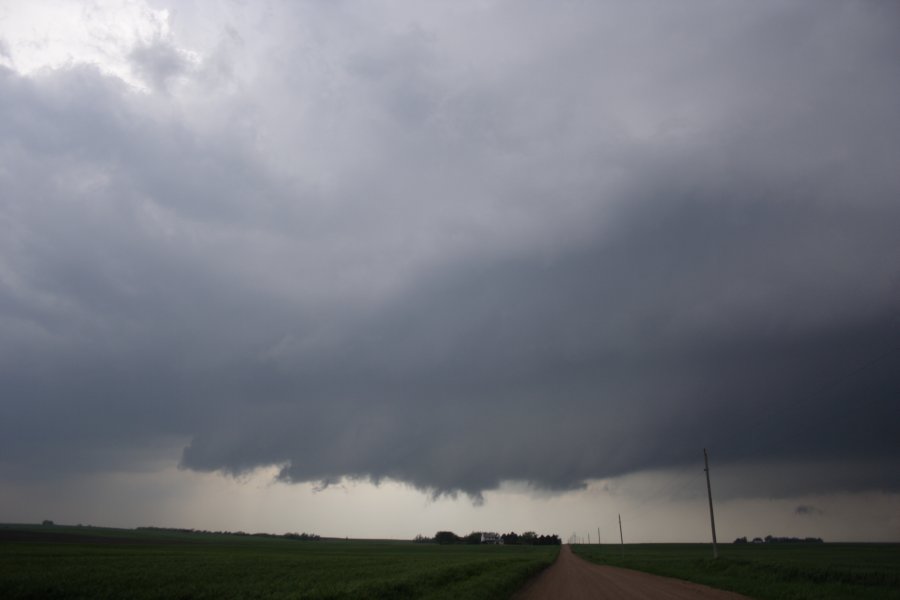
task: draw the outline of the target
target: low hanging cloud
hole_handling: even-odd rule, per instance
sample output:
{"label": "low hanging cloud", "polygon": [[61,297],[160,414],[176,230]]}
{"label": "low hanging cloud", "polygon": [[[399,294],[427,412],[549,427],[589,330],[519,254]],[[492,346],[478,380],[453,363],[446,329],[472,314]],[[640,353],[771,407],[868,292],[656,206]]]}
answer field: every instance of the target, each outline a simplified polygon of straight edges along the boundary
{"label": "low hanging cloud", "polygon": [[[91,470],[138,469],[164,455],[190,469],[238,473],[276,464],[284,481],[399,480],[436,493],[479,494],[512,479],[550,490],[576,489],[589,479],[691,464],[704,446],[725,465],[866,465],[862,468],[818,469],[746,482],[743,493],[768,495],[866,489],[898,490],[900,362],[900,179],[900,85],[896,11],[876,3],[756,3],[738,9],[707,2],[629,6],[497,2],[481,8],[437,6],[301,5],[236,15],[185,8],[154,46],[138,45],[126,56],[144,91],[96,66],[76,64],[26,75],[0,66],[0,381],[0,472],[6,477],[54,477]],[[215,39],[192,37],[196,20],[214,24]]]}

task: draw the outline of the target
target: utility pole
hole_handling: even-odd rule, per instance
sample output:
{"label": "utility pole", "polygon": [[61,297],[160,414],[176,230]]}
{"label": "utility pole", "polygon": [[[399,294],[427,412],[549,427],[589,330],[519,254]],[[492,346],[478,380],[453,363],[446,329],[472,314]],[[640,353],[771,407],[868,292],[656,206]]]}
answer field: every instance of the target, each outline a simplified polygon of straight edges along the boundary
{"label": "utility pole", "polygon": [[598,536],[597,534],[598,545],[602,544],[601,543],[600,529],[598,526],[597,531]]}
{"label": "utility pole", "polygon": [[622,555],[624,558],[624,540],[623,536],[622,529],[621,515],[619,513],[618,517],[620,533],[620,538]]}
{"label": "utility pole", "polygon": [[711,522],[713,553],[714,559],[718,558],[716,534],[712,499],[710,481],[708,460],[708,456],[706,448],[703,449],[704,457],[706,478],[708,494],[710,518]]}
{"label": "utility pole", "polygon": [[587,538],[587,542],[589,546],[591,542],[590,541],[590,532],[588,532]]}

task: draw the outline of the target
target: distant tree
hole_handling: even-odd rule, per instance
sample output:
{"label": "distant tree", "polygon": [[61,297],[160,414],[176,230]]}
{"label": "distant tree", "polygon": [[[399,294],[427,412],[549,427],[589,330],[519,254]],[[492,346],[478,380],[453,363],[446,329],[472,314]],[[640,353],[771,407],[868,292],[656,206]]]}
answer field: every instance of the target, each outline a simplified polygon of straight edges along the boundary
{"label": "distant tree", "polygon": [[748,537],[744,536],[738,538],[734,540],[733,544],[747,544],[748,542],[747,538]]}
{"label": "distant tree", "polygon": [[438,531],[433,538],[436,543],[441,544],[451,544],[458,543],[461,539],[456,534],[450,531]]}
{"label": "distant tree", "polygon": [[532,531],[525,531],[520,537],[520,543],[525,544],[534,544],[537,538],[537,534]]}
{"label": "distant tree", "polygon": [[789,537],[779,537],[767,535],[764,540],[766,544],[773,543],[777,543],[781,544],[788,543],[823,543],[822,538],[810,537],[805,538]]}
{"label": "distant tree", "polygon": [[430,543],[434,541],[433,539],[428,537],[421,534],[418,534],[414,539],[415,544],[416,543]]}
{"label": "distant tree", "polygon": [[315,534],[309,534],[304,532],[302,533],[286,533],[282,536],[285,538],[303,541],[318,541],[321,539],[319,535]]}
{"label": "distant tree", "polygon": [[55,523],[51,520],[43,520],[42,523],[43,526],[53,526],[54,524]]}
{"label": "distant tree", "polygon": [[480,544],[482,536],[481,537],[481,532],[472,532],[466,536],[465,536],[464,540],[466,544]]}
{"label": "distant tree", "polygon": [[505,545],[514,545],[519,544],[519,536],[515,532],[511,532],[500,537]]}
{"label": "distant tree", "polygon": [[553,534],[554,535],[541,535],[535,539],[534,543],[537,545],[561,545],[561,540],[557,535]]}

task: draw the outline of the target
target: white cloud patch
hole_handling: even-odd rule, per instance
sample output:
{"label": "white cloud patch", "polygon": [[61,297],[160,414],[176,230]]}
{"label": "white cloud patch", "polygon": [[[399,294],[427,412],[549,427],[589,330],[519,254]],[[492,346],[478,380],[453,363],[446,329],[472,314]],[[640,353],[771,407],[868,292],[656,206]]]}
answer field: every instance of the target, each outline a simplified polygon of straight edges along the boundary
{"label": "white cloud patch", "polygon": [[84,65],[94,66],[102,73],[116,77],[139,89],[159,83],[198,58],[194,51],[173,47],[169,8],[154,8],[142,0],[94,0],[90,2],[64,2],[38,0],[5,7],[0,15],[0,31],[5,40],[3,54],[9,66],[26,75],[49,69],[69,68]]}

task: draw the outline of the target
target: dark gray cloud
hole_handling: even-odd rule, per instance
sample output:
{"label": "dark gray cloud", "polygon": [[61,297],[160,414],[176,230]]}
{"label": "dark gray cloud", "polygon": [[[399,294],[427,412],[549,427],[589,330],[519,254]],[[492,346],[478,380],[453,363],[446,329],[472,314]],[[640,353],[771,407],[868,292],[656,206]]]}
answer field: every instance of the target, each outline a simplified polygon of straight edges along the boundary
{"label": "dark gray cloud", "polygon": [[184,75],[191,67],[190,58],[182,51],[172,45],[161,40],[157,40],[152,43],[140,45],[131,51],[130,56],[135,72],[154,89],[161,91],[167,91],[172,79]]}
{"label": "dark gray cloud", "polygon": [[799,516],[821,515],[823,512],[822,510],[814,506],[808,505],[798,505],[795,509],[795,514]]}
{"label": "dark gray cloud", "polygon": [[0,381],[0,467],[8,477],[42,477],[93,469],[136,469],[174,444],[184,445],[183,467],[236,473],[277,464],[285,481],[332,481],[345,477],[401,480],[432,491],[478,494],[508,479],[567,490],[594,478],[689,464],[705,446],[720,464],[867,465],[764,475],[731,492],[767,495],[865,489],[898,490],[900,362],[900,179],[900,82],[895,11],[877,3],[762,3],[725,9],[718,2],[629,6],[532,3],[470,9],[422,8],[375,14],[356,4],[260,13],[259,22],[227,24],[218,43],[191,69],[174,39],[132,52],[133,69],[157,90],[144,95],[91,67],[73,67],[26,77],[0,68]]}

